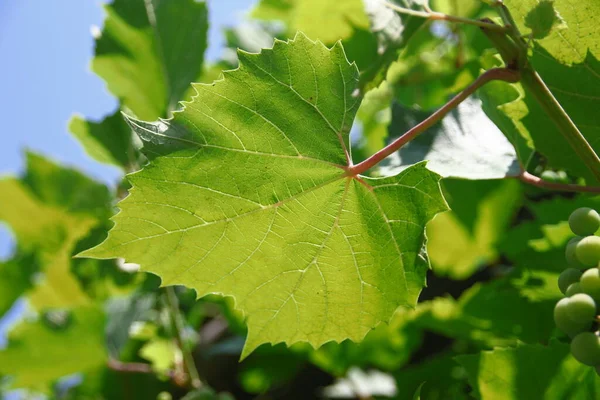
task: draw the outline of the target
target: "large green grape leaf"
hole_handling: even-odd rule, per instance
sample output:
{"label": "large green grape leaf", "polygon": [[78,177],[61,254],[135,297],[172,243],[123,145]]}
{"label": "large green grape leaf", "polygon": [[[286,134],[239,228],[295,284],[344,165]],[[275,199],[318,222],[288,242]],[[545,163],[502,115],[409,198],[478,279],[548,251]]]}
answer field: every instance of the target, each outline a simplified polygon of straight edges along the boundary
{"label": "large green grape leaf", "polygon": [[509,400],[513,399],[550,400],[554,399],[559,400],[568,399],[577,400],[592,399],[600,397],[600,383],[593,368],[581,364],[570,355],[569,345],[553,341],[548,346],[536,345],[521,345],[514,348],[499,348],[492,351],[485,351],[478,354],[459,356],[455,358],[467,371],[470,382],[475,389],[478,397],[484,400]]}
{"label": "large green grape leaf", "polygon": [[140,118],[151,120],[166,116],[168,112],[176,108],[190,83],[198,77],[202,70],[204,51],[207,45],[207,31],[208,25],[206,3],[193,0],[173,0],[169,1],[153,0],[115,0],[105,8],[107,15],[104,28],[96,42],[96,55],[92,62],[92,69],[105,80],[110,91],[121,100],[122,104]]}
{"label": "large green grape leaf", "polygon": [[428,268],[421,254],[425,239],[424,226],[437,213],[448,209],[439,189],[439,176],[418,164],[393,177],[375,179],[347,174],[349,131],[360,100],[352,96],[357,84],[358,70],[347,62],[341,44],[330,49],[299,34],[294,41],[275,43],[274,47],[257,54],[240,53],[240,69],[224,73],[224,79],[211,85],[195,84],[198,95],[169,121],[146,123],[132,119],[131,124],[145,142],[145,150],[152,161],[147,167],[129,177],[133,187],[128,197],[119,204],[121,211],[114,219],[115,225],[104,244],[80,254],[85,257],[108,258],[122,257],[161,277],[164,285],[183,284],[195,289],[199,296],[214,293],[235,297],[236,307],[244,312],[249,329],[244,356],[263,343],[306,341],[317,347],[328,341],[361,340],[371,327],[390,319],[396,307],[414,307]]}
{"label": "large green grape leaf", "polygon": [[32,322],[23,321],[10,332],[8,347],[0,353],[0,375],[9,375],[15,377],[10,386],[17,388],[29,388],[46,391],[50,383],[63,376],[78,372],[84,372],[101,366],[106,360],[104,341],[104,318],[102,310],[96,307],[82,307],[74,309],[70,314],[69,321],[63,326],[55,326],[43,319]]}

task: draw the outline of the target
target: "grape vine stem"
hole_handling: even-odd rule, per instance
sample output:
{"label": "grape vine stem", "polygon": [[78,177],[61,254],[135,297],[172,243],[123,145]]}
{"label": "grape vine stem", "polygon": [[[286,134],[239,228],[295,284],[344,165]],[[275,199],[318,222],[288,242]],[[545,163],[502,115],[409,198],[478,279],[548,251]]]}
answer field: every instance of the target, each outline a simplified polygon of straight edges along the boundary
{"label": "grape vine stem", "polygon": [[189,377],[189,381],[192,387],[196,389],[200,388],[202,384],[191,353],[187,347],[183,336],[184,324],[181,317],[181,313],[179,308],[179,304],[175,290],[171,285],[166,288],[166,299],[172,319],[175,332],[175,340],[182,353],[185,370]]}
{"label": "grape vine stem", "polygon": [[384,1],[383,4],[387,7],[401,14],[427,19],[432,20],[439,20],[458,23],[468,24],[477,26],[491,30],[502,32],[507,32],[507,28],[496,24],[491,24],[487,22],[445,14],[431,10],[428,6],[424,7],[426,11],[421,11],[403,7]]}
{"label": "grape vine stem", "polygon": [[447,103],[423,121],[416,125],[390,144],[358,164],[347,167],[346,172],[347,176],[356,176],[363,173],[373,167],[419,135],[434,125],[471,95],[478,89],[491,81],[498,80],[509,82],[517,82],[519,79],[519,72],[506,68],[493,68],[483,73],[465,89],[459,93]]}
{"label": "grape vine stem", "polygon": [[525,183],[541,188],[559,191],[575,192],[588,193],[600,193],[600,187],[596,186],[584,186],[573,184],[565,184],[546,181],[526,171],[522,171],[516,178],[520,180]]}

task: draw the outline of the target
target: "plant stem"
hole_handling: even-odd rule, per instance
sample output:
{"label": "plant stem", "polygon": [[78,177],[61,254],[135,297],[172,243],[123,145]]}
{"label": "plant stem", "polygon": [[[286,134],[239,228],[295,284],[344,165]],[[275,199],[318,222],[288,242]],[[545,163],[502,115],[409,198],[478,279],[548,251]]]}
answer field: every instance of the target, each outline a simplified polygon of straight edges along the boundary
{"label": "plant stem", "polygon": [[200,388],[202,384],[191,353],[186,347],[183,336],[184,325],[181,319],[181,314],[177,297],[174,289],[171,285],[166,288],[166,295],[167,303],[169,307],[175,330],[175,338],[178,346],[182,353],[186,372],[189,376],[191,386],[196,389]]}
{"label": "plant stem", "polygon": [[421,11],[403,7],[392,4],[384,0],[385,6],[399,13],[426,19],[435,20],[440,20],[473,25],[492,30],[503,32],[508,31],[505,27],[483,21],[449,15],[443,13],[432,11],[427,6],[425,11]]}
{"label": "plant stem", "polygon": [[[516,65],[521,74],[521,83],[527,92],[531,94],[547,115],[553,122],[565,139],[598,181],[600,181],[600,159],[588,142],[535,70],[528,62],[527,56],[528,48],[510,12],[502,1],[498,0],[494,5],[497,9],[500,16],[508,29],[507,33],[510,37],[487,32],[488,28],[484,28],[483,32],[489,37],[502,55],[506,65],[513,65],[516,60]],[[512,57],[501,50],[516,46],[517,60],[511,59]]]}
{"label": "plant stem", "polygon": [[582,186],[574,184],[567,184],[557,183],[546,181],[526,171],[522,171],[516,178],[523,182],[537,187],[559,191],[577,192],[586,193],[600,193],[600,187],[596,186]]}
{"label": "plant stem", "polygon": [[598,181],[600,181],[600,159],[586,139],[554,96],[536,71],[528,67],[524,67],[521,72],[521,82],[524,87],[535,99],[548,116],[554,123],[562,135],[583,162],[593,174]]}
{"label": "plant stem", "polygon": [[496,68],[486,71],[481,75],[470,85],[458,94],[442,107],[430,116],[420,123],[416,125],[390,144],[360,163],[347,168],[347,176],[355,176],[364,172],[373,167],[419,135],[438,122],[446,115],[472,94],[478,89],[487,83],[494,80],[500,80],[510,82],[516,82],[519,78],[518,72],[504,68]]}

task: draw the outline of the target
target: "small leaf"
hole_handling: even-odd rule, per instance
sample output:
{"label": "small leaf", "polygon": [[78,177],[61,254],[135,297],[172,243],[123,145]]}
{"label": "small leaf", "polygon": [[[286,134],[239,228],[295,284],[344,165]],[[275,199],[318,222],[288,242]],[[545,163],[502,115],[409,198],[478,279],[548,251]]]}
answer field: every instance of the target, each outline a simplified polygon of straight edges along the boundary
{"label": "small leaf", "polygon": [[97,161],[102,163],[114,165],[125,170],[130,169],[131,165],[136,163],[138,158],[138,151],[133,147],[131,130],[125,122],[121,113],[118,111],[99,122],[87,121],[78,116],[73,117],[69,124],[69,130],[81,144],[88,155]]}
{"label": "small leaf", "polygon": [[180,351],[172,340],[161,338],[157,338],[148,342],[140,349],[139,353],[141,357],[151,362],[153,369],[159,373],[166,374],[174,366],[177,355]]}
{"label": "small leaf", "polygon": [[359,76],[355,66],[349,64],[339,43],[330,49],[299,34],[293,42],[276,42],[274,47],[257,54],[240,53],[240,69],[224,73],[224,79],[211,85],[195,84],[198,96],[171,120],[152,124],[130,119],[130,123],[145,142],[145,152],[152,161],[144,170],[129,177],[134,189],[119,205],[121,210],[105,243],[80,255],[86,257],[109,258],[122,257],[161,277],[164,285],[183,284],[195,289],[199,296],[215,293],[234,297],[238,308],[244,312],[249,329],[243,357],[262,343],[291,343],[306,341],[317,347],[328,341],[361,340],[372,327],[389,320],[399,306],[414,307],[428,266],[421,254],[425,239],[424,226],[437,213],[448,209],[439,189],[439,176],[426,169],[423,162],[385,180],[347,175],[349,131],[360,100],[352,96]]}

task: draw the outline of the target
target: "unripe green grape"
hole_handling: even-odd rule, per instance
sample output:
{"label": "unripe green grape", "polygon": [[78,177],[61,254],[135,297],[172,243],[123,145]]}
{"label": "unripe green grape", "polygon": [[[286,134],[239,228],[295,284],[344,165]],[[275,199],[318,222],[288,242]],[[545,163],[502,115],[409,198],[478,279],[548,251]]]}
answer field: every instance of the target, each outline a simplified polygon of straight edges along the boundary
{"label": "unripe green grape", "polygon": [[600,237],[592,236],[588,236],[577,242],[575,246],[575,255],[577,259],[583,264],[587,266],[596,266],[600,260]]}
{"label": "unripe green grape", "polygon": [[580,270],[573,268],[567,268],[562,272],[558,278],[558,286],[561,292],[565,294],[568,287],[572,284],[580,281],[581,276],[582,278],[582,273]]}
{"label": "unripe green grape", "polygon": [[593,321],[596,314],[596,304],[592,297],[586,294],[582,293],[578,293],[570,297],[567,305],[568,315],[570,319],[577,323],[582,324]]}
{"label": "unripe green grape", "polygon": [[600,214],[596,211],[590,208],[582,207],[574,211],[569,217],[568,221],[571,229],[573,233],[577,235],[584,236],[593,235],[600,227]]}
{"label": "unripe green grape", "polygon": [[600,338],[595,333],[589,332],[583,332],[574,337],[571,343],[571,352],[575,359],[576,359],[581,363],[590,366],[600,365]]}
{"label": "unripe green grape", "polygon": [[568,297],[570,297],[576,294],[583,293],[583,290],[579,281],[568,286],[567,291],[566,289],[565,295]]}
{"label": "unripe green grape", "polygon": [[578,260],[575,253],[577,243],[584,238],[580,237],[575,237],[570,240],[567,244],[565,251],[565,258],[568,264],[572,267],[580,269],[588,268]]}
{"label": "unripe green grape", "polygon": [[587,330],[591,327],[592,323],[591,321],[584,323],[578,323],[572,320],[569,316],[569,311],[568,307],[570,299],[564,298],[559,301],[556,305],[554,309],[554,320],[557,327],[559,329],[566,334],[572,337],[578,334]]}
{"label": "unripe green grape", "polygon": [[543,171],[540,176],[543,180],[553,182],[557,182],[559,178],[557,173],[555,171],[549,170],[545,170],[547,171]]}
{"label": "unripe green grape", "polygon": [[[589,295],[596,300],[600,300],[600,269],[596,268],[592,268],[582,273],[580,280],[580,285],[584,293]],[[560,281],[560,275],[559,278]]]}

